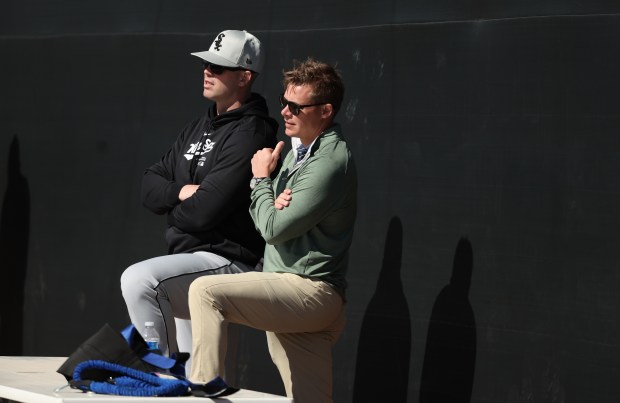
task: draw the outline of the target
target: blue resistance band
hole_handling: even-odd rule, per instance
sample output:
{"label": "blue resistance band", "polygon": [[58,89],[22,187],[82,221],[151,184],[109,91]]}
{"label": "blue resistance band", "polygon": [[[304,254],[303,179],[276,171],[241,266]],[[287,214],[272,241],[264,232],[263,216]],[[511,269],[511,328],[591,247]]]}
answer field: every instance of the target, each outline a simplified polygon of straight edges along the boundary
{"label": "blue resistance band", "polygon": [[[185,379],[174,379],[162,378],[154,375],[117,364],[99,360],[89,360],[81,363],[76,366],[70,386],[77,389],[103,394],[129,396],[181,396],[190,395],[201,397],[217,397],[229,395],[239,390],[229,386],[218,376],[206,384],[195,384]],[[115,375],[121,375],[104,382],[82,379],[82,373],[90,369],[103,370]]]}
{"label": "blue resistance band", "polygon": [[[96,393],[129,396],[177,396],[188,395],[191,383],[187,380],[162,378],[148,373],[101,360],[91,360],[80,363],[75,369],[71,386],[86,391],[91,391]],[[105,370],[117,374],[126,375],[114,378],[111,378],[109,382],[94,381],[82,379],[82,372],[89,369]]]}

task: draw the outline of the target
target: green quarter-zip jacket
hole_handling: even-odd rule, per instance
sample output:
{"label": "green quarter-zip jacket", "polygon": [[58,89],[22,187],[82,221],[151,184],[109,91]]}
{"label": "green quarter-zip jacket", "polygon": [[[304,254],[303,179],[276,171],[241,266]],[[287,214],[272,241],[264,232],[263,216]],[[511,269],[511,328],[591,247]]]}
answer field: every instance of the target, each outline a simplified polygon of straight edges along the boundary
{"label": "green quarter-zip jacket", "polygon": [[[313,144],[308,157],[299,164],[295,164],[295,150],[290,150],[279,173],[273,181],[267,179],[259,183],[251,194],[250,214],[258,230],[266,241],[264,271],[294,273],[325,281],[340,289],[345,290],[349,248],[352,240],[357,204],[357,178],[354,160],[338,125],[334,125],[321,134]],[[274,207],[275,198],[286,188],[293,190],[291,204],[280,211]]]}

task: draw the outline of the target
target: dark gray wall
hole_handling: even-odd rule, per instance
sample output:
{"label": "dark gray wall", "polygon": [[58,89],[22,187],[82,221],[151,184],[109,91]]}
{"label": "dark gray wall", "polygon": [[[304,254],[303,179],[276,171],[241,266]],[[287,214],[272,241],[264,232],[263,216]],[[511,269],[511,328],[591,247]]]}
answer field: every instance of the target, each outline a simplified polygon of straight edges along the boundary
{"label": "dark gray wall", "polygon": [[[65,355],[107,321],[119,329],[129,323],[119,289],[119,275],[130,263],[165,252],[162,236],[164,220],[145,211],[138,200],[142,170],[159,158],[187,121],[203,111],[200,64],[188,53],[206,49],[217,32],[231,28],[252,30],[267,45],[268,63],[255,88],[265,95],[276,117],[281,72],[296,58],[314,57],[340,66],[348,89],[340,119],[359,165],[360,205],[350,271],[348,326],[335,351],[335,401],[364,402],[379,394],[410,402],[448,401],[498,402],[616,402],[620,396],[620,352],[618,341],[620,304],[618,258],[620,207],[620,116],[617,99],[620,92],[620,3],[609,1],[576,2],[556,1],[319,1],[307,3],[284,1],[235,2],[177,1],[95,2],[3,1],[0,11],[0,254],[3,291],[0,327],[4,354]],[[281,393],[280,381],[268,358],[262,334],[247,331],[242,333],[237,372],[243,386]]]}

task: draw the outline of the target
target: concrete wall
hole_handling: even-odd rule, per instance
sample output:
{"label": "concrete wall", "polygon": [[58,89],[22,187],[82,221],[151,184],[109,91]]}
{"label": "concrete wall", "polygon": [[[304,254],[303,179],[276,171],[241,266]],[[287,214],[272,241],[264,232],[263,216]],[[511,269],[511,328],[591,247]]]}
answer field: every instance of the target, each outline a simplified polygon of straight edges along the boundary
{"label": "concrete wall", "polygon": [[[200,64],[188,53],[206,49],[217,32],[226,29],[248,29],[267,44],[268,62],[255,88],[266,96],[273,115],[277,116],[281,71],[308,55],[340,66],[348,89],[340,119],[359,166],[360,206],[351,262],[347,328],[335,350],[335,401],[368,401],[376,395],[409,402],[437,401],[446,390],[454,401],[491,402],[616,402],[620,396],[619,312],[618,225],[620,218],[620,115],[618,111],[620,19],[618,2],[428,1],[318,1],[311,3],[263,1],[212,4],[204,1],[57,2],[5,0],[0,11],[0,194],[3,198],[0,226],[0,271],[4,288],[0,315],[3,355],[67,355],[106,321],[120,329],[129,322],[119,288],[119,274],[134,261],[165,253],[162,235],[165,221],[140,207],[139,192],[142,170],[160,157],[186,122],[203,111]],[[237,372],[242,386],[281,393],[282,388],[260,332],[241,332]]]}

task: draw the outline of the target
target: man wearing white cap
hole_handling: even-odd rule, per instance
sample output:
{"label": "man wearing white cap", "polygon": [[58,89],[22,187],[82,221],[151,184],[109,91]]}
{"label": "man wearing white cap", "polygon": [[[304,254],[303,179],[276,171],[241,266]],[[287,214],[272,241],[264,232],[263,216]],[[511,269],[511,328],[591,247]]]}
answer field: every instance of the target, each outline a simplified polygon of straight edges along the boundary
{"label": "man wearing white cap", "polygon": [[142,183],[142,200],[145,207],[157,214],[167,214],[167,227],[165,234],[169,254],[139,262],[126,269],[121,278],[121,287],[131,321],[142,334],[146,321],[155,322],[155,327],[160,336],[160,348],[165,355],[179,351],[177,340],[184,347],[191,348],[191,329],[188,321],[177,321],[186,327],[176,328],[175,319],[189,319],[187,295],[192,280],[205,275],[241,273],[260,269],[259,263],[264,251],[264,240],[257,232],[248,211],[250,200],[250,189],[246,186],[252,175],[250,160],[256,151],[265,147],[273,148],[276,143],[277,122],[269,116],[266,101],[262,96],[251,92],[251,85],[264,66],[264,52],[259,39],[245,31],[227,30],[218,34],[207,51],[191,53],[203,60],[203,96],[211,101],[205,114],[187,124],[171,147],[158,162],[146,169]]}

